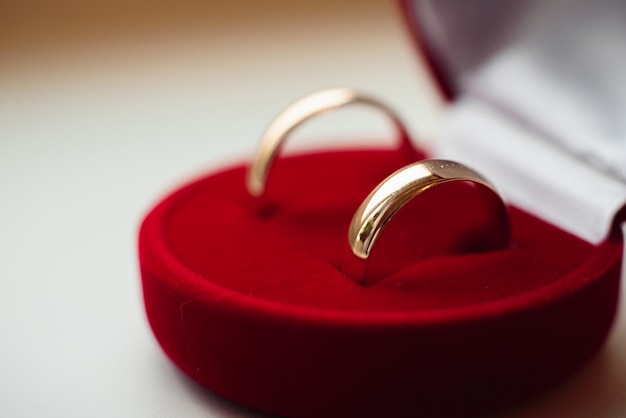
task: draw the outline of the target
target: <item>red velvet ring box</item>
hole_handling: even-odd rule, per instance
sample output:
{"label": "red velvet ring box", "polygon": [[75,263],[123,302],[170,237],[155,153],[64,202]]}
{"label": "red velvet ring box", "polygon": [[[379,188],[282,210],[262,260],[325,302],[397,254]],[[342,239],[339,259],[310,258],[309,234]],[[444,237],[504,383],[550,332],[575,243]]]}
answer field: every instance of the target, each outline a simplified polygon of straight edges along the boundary
{"label": "red velvet ring box", "polygon": [[[540,97],[549,107],[538,110],[523,100],[526,87],[518,95],[500,87],[505,79],[511,89],[536,82],[506,77],[520,75],[518,51],[547,59],[541,71],[520,73],[540,80],[551,71],[569,69],[568,77],[587,77],[596,82],[607,80],[549,62],[551,42],[573,63],[579,53],[558,46],[583,11],[552,1],[537,4],[527,1],[414,1],[401,4],[409,26],[450,104],[449,130],[442,135],[440,151],[483,171],[510,199],[511,247],[491,252],[447,255],[418,260],[371,286],[362,287],[339,270],[349,222],[359,204],[384,177],[410,161],[398,151],[362,149],[284,157],[276,163],[268,193],[273,208],[260,214],[244,186],[245,167],[239,166],[212,172],[170,194],[147,215],[140,230],[139,253],[146,312],[156,338],[169,358],[191,378],[226,398],[271,413],[294,417],[345,416],[477,416],[517,403],[568,378],[598,351],[609,332],[617,306],[623,241],[618,227],[619,209],[626,200],[625,182],[609,157],[583,161],[580,144],[566,135],[568,127],[548,117],[559,110],[580,111],[557,93]],[[455,192],[438,195],[437,207],[454,207],[454,217],[471,219],[475,214],[458,202]],[[552,16],[537,7],[548,8],[559,17],[546,27],[543,16]],[[586,94],[595,100],[601,86],[588,83]],[[434,222],[423,233],[435,234],[447,224]],[[600,108],[593,115],[600,123],[609,118]],[[564,83],[558,92],[570,92],[575,83]]]}

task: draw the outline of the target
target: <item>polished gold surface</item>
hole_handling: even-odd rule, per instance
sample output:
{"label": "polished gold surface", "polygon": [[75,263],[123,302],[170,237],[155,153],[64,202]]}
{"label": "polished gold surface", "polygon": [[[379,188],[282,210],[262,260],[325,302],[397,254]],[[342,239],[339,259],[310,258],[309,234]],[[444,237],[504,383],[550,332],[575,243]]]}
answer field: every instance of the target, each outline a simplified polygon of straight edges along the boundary
{"label": "polished gold surface", "polygon": [[284,142],[291,132],[308,120],[317,115],[329,112],[347,105],[362,104],[373,107],[383,112],[395,125],[401,139],[401,148],[412,149],[406,129],[398,117],[390,108],[373,98],[349,88],[333,88],[316,92],[297,101],[283,111],[271,124],[262,137],[260,146],[247,174],[246,185],[249,192],[252,196],[259,197],[263,195],[270,170],[275,159],[281,149]]}
{"label": "polished gold surface", "polygon": [[495,187],[478,173],[468,167],[452,161],[435,159],[422,161],[407,166],[393,173],[379,184],[362,203],[356,212],[349,227],[348,234],[349,253],[344,255],[342,263],[342,272],[362,283],[366,282],[367,261],[372,249],[385,226],[397,212],[409,201],[423,192],[435,186],[454,181],[468,181],[482,185],[493,191],[497,195]]}

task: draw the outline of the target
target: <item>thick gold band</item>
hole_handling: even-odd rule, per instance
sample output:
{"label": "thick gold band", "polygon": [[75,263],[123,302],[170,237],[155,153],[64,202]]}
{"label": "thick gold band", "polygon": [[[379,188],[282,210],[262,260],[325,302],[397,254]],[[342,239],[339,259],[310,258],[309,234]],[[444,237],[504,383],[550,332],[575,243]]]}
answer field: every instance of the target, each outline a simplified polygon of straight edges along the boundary
{"label": "thick gold band", "polygon": [[249,192],[252,196],[259,197],[264,194],[267,178],[273,163],[288,135],[299,126],[314,116],[335,110],[341,107],[352,104],[363,104],[371,106],[381,111],[391,119],[399,134],[402,148],[413,149],[404,126],[398,117],[390,108],[373,98],[348,88],[333,88],[316,92],[297,101],[285,109],[271,124],[262,137],[260,145],[255,157],[247,173],[246,185]]}
{"label": "thick gold band", "polygon": [[497,201],[504,207],[502,213],[506,213],[504,203],[497,193],[493,185],[475,171],[456,162],[444,160],[425,160],[407,166],[393,173],[379,184],[362,203],[356,212],[349,227],[348,234],[348,243],[342,262],[342,271],[348,276],[365,285],[370,284],[380,278],[368,277],[367,264],[372,249],[381,232],[397,211],[412,199],[427,190],[438,185],[456,181],[471,182],[484,186],[493,192],[498,197]]}

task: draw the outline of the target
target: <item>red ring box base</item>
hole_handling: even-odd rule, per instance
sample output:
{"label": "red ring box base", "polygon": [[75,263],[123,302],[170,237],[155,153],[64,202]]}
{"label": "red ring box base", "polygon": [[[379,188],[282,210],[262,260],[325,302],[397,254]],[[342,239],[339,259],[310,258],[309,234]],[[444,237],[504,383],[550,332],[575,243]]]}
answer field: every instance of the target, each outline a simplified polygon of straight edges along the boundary
{"label": "red ring box base", "polygon": [[[515,208],[510,208],[512,248],[473,254],[436,256],[416,261],[372,286],[362,287],[339,272],[340,259],[350,219],[361,201],[381,179],[407,162],[397,152],[366,150],[312,154],[281,159],[276,165],[268,194],[275,207],[261,216],[244,188],[245,167],[237,167],[206,176],[174,192],[150,212],[141,226],[139,252],[146,311],[155,336],[171,360],[191,378],[224,397],[261,410],[285,416],[477,416],[516,403],[560,382],[580,367],[599,349],[609,330],[616,311],[622,249],[621,236],[594,246]],[[425,236],[446,229],[446,221],[432,222]],[[453,200],[457,217],[474,216]]]}

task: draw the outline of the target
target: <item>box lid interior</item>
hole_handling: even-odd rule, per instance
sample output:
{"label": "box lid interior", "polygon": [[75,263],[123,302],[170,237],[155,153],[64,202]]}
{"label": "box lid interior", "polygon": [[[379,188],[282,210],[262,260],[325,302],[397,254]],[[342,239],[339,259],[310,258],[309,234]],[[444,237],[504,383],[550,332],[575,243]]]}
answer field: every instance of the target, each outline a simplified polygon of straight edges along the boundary
{"label": "box lid interior", "polygon": [[[604,189],[612,191],[607,203],[599,203],[593,211],[602,211],[604,219],[591,229],[577,234],[592,241],[597,241],[608,232],[613,217],[626,201],[626,175],[626,2],[619,0],[512,0],[505,2],[494,0],[407,0],[403,4],[411,32],[428,61],[443,93],[457,107],[471,108],[474,114],[477,102],[483,116],[486,111],[515,125],[514,131],[522,130],[569,158],[576,160],[600,173],[599,182],[615,183]],[[576,169],[565,172],[558,167],[536,179],[538,184],[545,180],[545,175],[564,178],[541,192],[546,195],[558,192],[561,196]],[[511,161],[511,165],[525,166],[518,170],[531,178],[537,163],[528,150],[526,157],[521,150]],[[476,118],[465,116],[461,118],[472,123],[455,131],[466,132],[478,129]],[[572,215],[570,231],[588,214]],[[571,184],[571,194],[581,196],[585,194],[576,184]],[[473,143],[490,141],[474,132]],[[499,142],[514,136],[501,129]],[[494,156],[491,160],[507,158],[505,148],[502,155]],[[570,200],[574,204],[586,204],[578,198]],[[616,196],[615,189],[624,190],[624,196]],[[546,216],[558,219],[562,214],[553,213]],[[589,183],[586,190],[599,188]],[[602,199],[588,196],[587,200]]]}
{"label": "box lid interior", "polygon": [[619,0],[598,0],[591,2],[584,0],[513,0],[505,2],[494,0],[412,0],[404,4],[411,29],[427,55],[443,91],[449,98],[465,94],[479,95],[496,104],[572,152],[588,160],[600,160],[603,170],[626,180],[626,63],[626,2]]}

